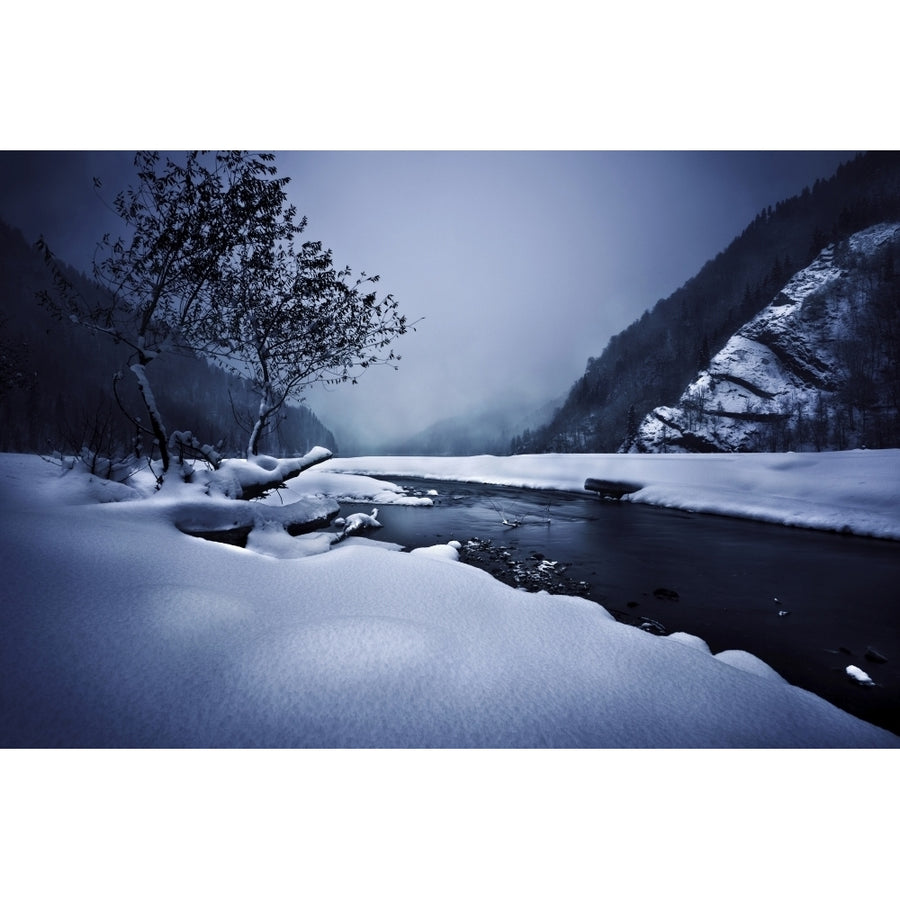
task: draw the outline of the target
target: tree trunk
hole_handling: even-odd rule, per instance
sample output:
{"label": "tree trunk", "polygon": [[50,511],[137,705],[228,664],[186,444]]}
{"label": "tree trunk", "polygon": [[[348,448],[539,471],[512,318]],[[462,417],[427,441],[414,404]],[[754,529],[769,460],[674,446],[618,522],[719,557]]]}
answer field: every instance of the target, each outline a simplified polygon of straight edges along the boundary
{"label": "tree trunk", "polygon": [[146,372],[146,360],[141,356],[142,361],[130,367],[136,378],[141,395],[148,413],[151,429],[159,448],[161,458],[163,475],[169,470],[170,458],[168,447],[168,435],[165,427],[150,384]]}
{"label": "tree trunk", "polygon": [[257,418],[250,435],[248,442],[247,453],[248,459],[258,455],[259,449],[259,443],[265,429],[274,410],[271,384],[265,383],[258,410]]}
{"label": "tree trunk", "polygon": [[[245,481],[241,483],[239,498],[245,500],[255,499],[280,486],[286,481],[297,476],[313,466],[323,462],[332,457],[331,451],[317,446],[303,457],[280,460],[276,469],[271,472],[271,477],[267,477],[257,482],[249,482]],[[228,465],[227,460],[223,465],[223,469],[227,469]],[[221,474],[221,470],[214,475],[214,479]]]}

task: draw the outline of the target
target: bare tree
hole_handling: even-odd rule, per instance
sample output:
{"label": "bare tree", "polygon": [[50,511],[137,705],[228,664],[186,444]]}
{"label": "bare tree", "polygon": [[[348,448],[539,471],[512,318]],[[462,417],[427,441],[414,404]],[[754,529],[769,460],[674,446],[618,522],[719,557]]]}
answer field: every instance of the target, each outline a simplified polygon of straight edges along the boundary
{"label": "bare tree", "polygon": [[295,210],[286,204],[285,178],[277,178],[272,155],[240,152],[188,153],[181,160],[163,159],[155,152],[141,152],[134,157],[138,184],[117,195],[112,206],[128,230],[128,236],[113,239],[107,234],[99,244],[93,268],[95,278],[106,290],[89,301],[73,289],[61,272],[44,240],[38,241],[54,274],[55,290],[42,296],[58,314],[108,337],[129,349],[128,366],[137,383],[149,422],[148,430],[160,455],[163,477],[170,467],[169,432],[162,419],[147,369],[152,361],[166,352],[203,352],[208,337],[202,324],[210,311],[213,293],[236,250],[250,243],[270,242],[301,229],[293,222]]}
{"label": "bare tree", "polygon": [[401,358],[388,346],[411,327],[398,311],[397,301],[389,294],[379,299],[371,288],[380,278],[362,273],[354,279],[350,269],[335,270],[331,250],[324,250],[321,242],[307,241],[297,251],[289,236],[267,245],[247,243],[234,257],[230,266],[216,285],[211,304],[211,313],[205,320],[207,342],[231,370],[252,382],[260,398],[248,443],[247,456],[257,455],[260,439],[287,401],[300,398],[307,387],[318,382],[333,384],[356,381],[361,371],[378,364],[394,365]]}

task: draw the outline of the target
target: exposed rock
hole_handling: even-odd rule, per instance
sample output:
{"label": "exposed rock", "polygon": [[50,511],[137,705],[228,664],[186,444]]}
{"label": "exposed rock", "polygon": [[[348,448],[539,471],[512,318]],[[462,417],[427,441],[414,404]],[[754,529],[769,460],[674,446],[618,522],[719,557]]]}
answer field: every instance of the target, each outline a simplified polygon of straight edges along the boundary
{"label": "exposed rock", "polygon": [[668,634],[667,629],[659,622],[655,620],[647,618],[642,618],[638,626],[642,630],[655,635],[664,636]]}
{"label": "exposed rock", "polygon": [[[862,329],[877,290],[876,260],[900,240],[900,223],[879,225],[855,234],[841,247],[829,246],[806,268],[796,273],[766,308],[739,329],[688,386],[675,406],[659,406],[644,417],[635,436],[620,447],[620,452],[719,452],[784,449],[789,429],[795,442],[817,443],[809,449],[824,449],[829,439],[822,436],[822,418],[836,405],[838,396],[861,378],[852,348],[858,344],[872,349],[872,341]],[[886,358],[871,361],[871,372],[889,371],[893,364]],[[819,437],[810,438],[808,423],[819,420]]]}
{"label": "exposed rock", "polygon": [[866,650],[864,656],[867,660],[881,664],[887,663],[888,662],[887,658],[873,647],[869,646]]}
{"label": "exposed rock", "polygon": [[464,542],[460,556],[462,561],[483,569],[499,580],[511,586],[532,592],[545,591],[549,593],[588,597],[590,586],[586,581],[576,581],[565,574],[568,567],[558,561],[548,559],[538,551],[525,558],[517,558],[509,548],[496,545],[490,540],[474,538]]}

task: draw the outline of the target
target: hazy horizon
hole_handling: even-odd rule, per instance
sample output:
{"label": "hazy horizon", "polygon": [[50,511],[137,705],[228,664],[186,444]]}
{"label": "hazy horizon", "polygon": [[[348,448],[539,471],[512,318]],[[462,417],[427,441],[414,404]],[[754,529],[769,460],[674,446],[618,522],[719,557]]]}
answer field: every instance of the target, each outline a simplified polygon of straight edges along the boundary
{"label": "hazy horizon", "polygon": [[[591,356],[599,356],[610,339],[679,287],[734,239],[760,211],[831,175],[854,152],[828,151],[552,151],[314,151],[276,152],[279,174],[290,176],[289,198],[310,222],[304,236],[333,249],[336,265],[380,275],[379,294],[392,293],[416,330],[396,341],[400,369],[376,368],[362,374],[358,385],[308,391],[307,404],[333,433],[342,452],[369,452],[394,446],[437,421],[512,402],[535,409],[565,394]],[[91,177],[100,176],[107,203],[133,179],[132,153],[120,151],[7,151],[0,153],[0,217],[23,232],[30,243],[43,234],[60,259],[89,272],[92,250],[105,231],[115,233],[120,222],[95,194]]]}

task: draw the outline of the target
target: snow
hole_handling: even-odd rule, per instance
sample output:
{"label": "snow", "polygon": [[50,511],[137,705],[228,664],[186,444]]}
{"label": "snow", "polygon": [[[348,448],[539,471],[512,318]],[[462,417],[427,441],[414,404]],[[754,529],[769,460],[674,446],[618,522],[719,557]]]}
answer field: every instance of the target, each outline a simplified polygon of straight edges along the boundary
{"label": "snow", "polygon": [[349,477],[325,471],[320,464],[304,475],[302,484],[305,492],[326,494],[333,497],[340,503],[372,502],[382,505],[433,506],[436,492],[429,492],[429,496],[412,496],[401,487],[393,483],[362,476]]}
{"label": "snow", "polygon": [[459,561],[459,552],[460,546],[459,542],[453,541],[445,544],[426,547],[416,548],[411,551],[411,555],[426,555],[432,558],[447,560],[454,562]]}
{"label": "snow", "polygon": [[[741,670],[783,685],[789,683],[778,672],[754,655],[742,650],[726,650],[714,655],[715,659]],[[665,640],[672,641],[711,656],[710,648],[707,643],[700,637],[682,632],[674,632],[664,637]]]}
{"label": "snow", "polygon": [[[852,377],[840,348],[849,340],[871,342],[860,322],[863,312],[875,295],[871,287],[871,274],[849,258],[872,261],[873,255],[898,238],[900,223],[886,223],[862,231],[848,238],[846,254],[837,254],[834,245],[823,250],[810,265],[795,274],[764,309],[738,329],[682,394],[676,406],[659,406],[643,418],[634,441],[626,441],[622,448],[670,452],[701,446],[726,452],[770,446],[772,435],[765,436],[773,422],[795,428],[794,440],[806,449],[813,449],[811,435],[798,435],[800,414],[805,422],[819,421],[820,440],[827,441],[827,428],[821,409],[835,409],[837,389]],[[872,360],[873,371],[889,363],[885,359]]]}
{"label": "snow", "polygon": [[846,674],[863,685],[874,685],[875,683],[867,673],[855,665],[850,665],[846,667]]}
{"label": "snow", "polygon": [[622,498],[626,501],[738,517],[785,525],[900,540],[900,449],[812,453],[696,454],[550,454],[503,457],[365,457],[329,460],[320,467],[327,472],[362,473],[372,476],[412,477],[582,492],[587,478],[637,483],[642,488]]}
{"label": "snow", "polygon": [[787,683],[785,679],[771,667],[757,657],[743,650],[726,650],[716,654],[714,658],[747,672],[781,683]]}
{"label": "snow", "polygon": [[278,459],[268,456],[260,455],[247,459],[227,459],[213,472],[206,473],[202,468],[197,470],[197,479],[217,492],[229,497],[240,497],[246,489],[271,483],[275,479],[284,480],[331,457],[331,450],[316,446],[302,457]]}
{"label": "snow", "polygon": [[706,653],[711,653],[710,649],[707,643],[700,637],[682,632],[674,632],[666,636],[668,640],[674,641]]}
{"label": "snow", "polygon": [[453,559],[459,548],[451,543],[417,553],[400,553],[352,537],[326,551],[320,536],[307,536],[286,553],[286,537],[271,522],[254,529],[247,549],[192,538],[173,527],[173,512],[186,497],[197,503],[199,485],[185,485],[143,500],[96,503],[83,473],[61,471],[36,457],[3,454],[0,458],[0,556],[4,573],[0,629],[0,733],[6,747],[786,747],[900,747],[900,738],[855,718],[810,693],[766,675],[766,666],[748,654],[713,657],[693,640],[661,638],[616,622],[604,608],[579,598],[519,592]]}
{"label": "snow", "polygon": [[378,511],[376,507],[371,514],[359,513],[352,514],[345,519],[343,529],[343,533],[347,535],[351,535],[357,532],[380,528],[383,525],[377,519]]}

